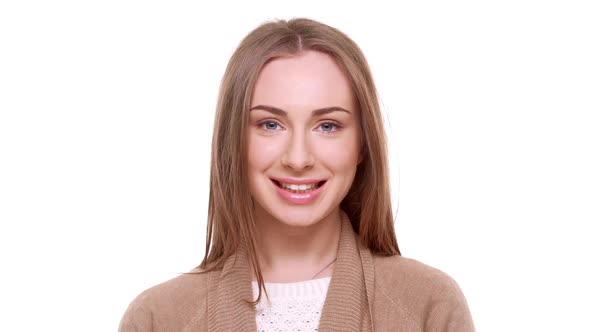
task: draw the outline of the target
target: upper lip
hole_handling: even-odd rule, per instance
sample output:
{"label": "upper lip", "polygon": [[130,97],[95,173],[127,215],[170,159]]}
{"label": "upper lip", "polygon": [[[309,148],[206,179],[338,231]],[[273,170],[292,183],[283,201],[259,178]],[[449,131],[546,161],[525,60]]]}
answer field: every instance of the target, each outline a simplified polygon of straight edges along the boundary
{"label": "upper lip", "polygon": [[294,184],[314,184],[323,181],[327,180],[326,179],[318,178],[307,179],[287,178],[271,177],[272,180],[278,181],[283,183]]}

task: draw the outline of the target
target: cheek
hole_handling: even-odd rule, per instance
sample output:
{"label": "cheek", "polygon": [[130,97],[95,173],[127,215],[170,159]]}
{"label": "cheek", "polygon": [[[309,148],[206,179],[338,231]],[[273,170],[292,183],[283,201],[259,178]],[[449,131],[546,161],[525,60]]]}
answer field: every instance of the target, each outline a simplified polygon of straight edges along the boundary
{"label": "cheek", "polygon": [[352,175],[356,170],[359,154],[359,143],[353,135],[337,140],[323,142],[322,146],[318,150],[322,152],[317,154],[321,159],[323,164],[328,168],[335,172],[344,173],[349,173]]}
{"label": "cheek", "polygon": [[250,135],[248,142],[248,164],[250,172],[257,172],[271,167],[272,165],[280,154],[281,148],[281,143],[275,139],[271,140],[267,138],[255,135]]}

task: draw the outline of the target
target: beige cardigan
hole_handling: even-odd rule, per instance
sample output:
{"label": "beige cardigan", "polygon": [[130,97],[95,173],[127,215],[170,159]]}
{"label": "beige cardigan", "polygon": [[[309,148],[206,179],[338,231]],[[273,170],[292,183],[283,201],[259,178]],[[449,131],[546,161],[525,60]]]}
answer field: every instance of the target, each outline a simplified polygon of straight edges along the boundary
{"label": "beige cardigan", "polygon": [[[319,331],[475,331],[466,300],[456,282],[445,273],[414,260],[398,256],[387,257],[374,255],[360,242],[348,218],[344,213],[337,259],[320,320]],[[151,331],[181,332],[198,331],[256,331],[255,311],[242,300],[252,300],[251,275],[247,258],[244,250],[240,250],[224,263],[223,270],[197,274],[181,275],[144,291],[131,302],[120,323],[119,332],[138,331],[144,332]]]}

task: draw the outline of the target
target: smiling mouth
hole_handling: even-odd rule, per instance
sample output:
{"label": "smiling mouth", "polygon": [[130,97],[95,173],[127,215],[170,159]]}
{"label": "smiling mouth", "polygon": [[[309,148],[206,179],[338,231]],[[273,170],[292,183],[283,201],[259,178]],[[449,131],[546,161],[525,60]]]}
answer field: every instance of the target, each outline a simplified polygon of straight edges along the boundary
{"label": "smiling mouth", "polygon": [[284,190],[289,192],[294,193],[300,194],[309,193],[323,186],[327,181],[323,180],[315,183],[303,184],[293,184],[282,182],[272,179],[271,179],[274,184]]}

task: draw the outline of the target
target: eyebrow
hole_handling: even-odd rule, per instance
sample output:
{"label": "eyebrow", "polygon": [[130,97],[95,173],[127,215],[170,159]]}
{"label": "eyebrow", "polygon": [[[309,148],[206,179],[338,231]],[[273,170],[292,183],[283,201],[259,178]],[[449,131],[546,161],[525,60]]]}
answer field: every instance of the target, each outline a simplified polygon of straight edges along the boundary
{"label": "eyebrow", "polygon": [[[315,117],[338,111],[347,112],[345,113],[353,114],[349,110],[336,106],[330,106],[332,107],[327,107],[313,110],[311,115]],[[287,112],[281,109],[272,106],[264,105],[258,105],[251,108],[250,111],[257,110],[255,109],[264,110],[274,114],[278,116],[286,116]]]}

